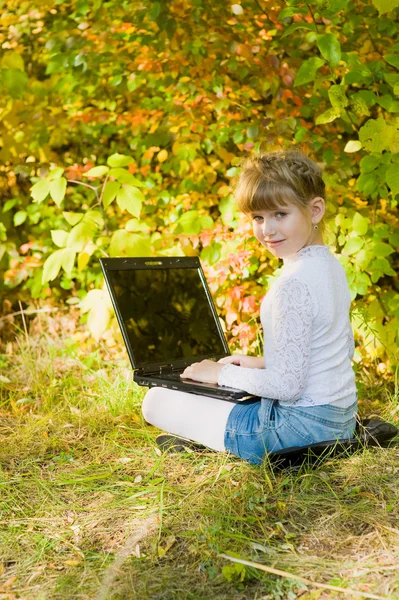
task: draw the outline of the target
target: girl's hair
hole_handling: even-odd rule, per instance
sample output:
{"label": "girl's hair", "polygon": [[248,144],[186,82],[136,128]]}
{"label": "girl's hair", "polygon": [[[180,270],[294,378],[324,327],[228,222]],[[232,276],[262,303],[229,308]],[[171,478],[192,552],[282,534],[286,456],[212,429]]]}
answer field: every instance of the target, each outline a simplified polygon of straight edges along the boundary
{"label": "girl's hair", "polygon": [[270,210],[293,203],[305,210],[310,200],[315,197],[325,197],[325,186],[320,168],[314,161],[297,151],[276,151],[250,157],[243,164],[235,190],[235,196],[239,210],[247,214],[261,210]]}

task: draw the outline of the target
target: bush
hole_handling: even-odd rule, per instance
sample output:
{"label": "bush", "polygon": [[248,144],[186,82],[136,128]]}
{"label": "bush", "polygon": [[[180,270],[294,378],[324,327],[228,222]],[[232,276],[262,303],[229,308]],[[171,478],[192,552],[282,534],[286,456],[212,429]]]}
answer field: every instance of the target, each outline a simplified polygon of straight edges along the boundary
{"label": "bush", "polygon": [[248,0],[231,6],[199,0],[182,3],[153,2],[149,7],[111,0],[69,0],[60,3],[9,1],[3,19],[9,31],[2,34],[1,80],[3,121],[0,182],[5,198],[0,216],[0,266],[5,275],[2,290],[16,299],[46,299],[80,303],[95,336],[102,336],[111,316],[98,262],[99,256],[200,255],[233,347],[255,352],[258,346],[257,318],[259,303],[278,263],[250,238],[250,224],[236,213],[230,183],[236,174],[240,158],[249,152],[298,146],[323,165],[331,214],[327,241],[341,255],[354,301],[353,320],[358,341],[356,361],[388,371],[396,362],[399,303],[396,273],[399,242],[397,204],[399,189],[399,103],[395,98],[399,90],[397,26],[398,0],[351,3],[346,0],[291,1],[269,4]]}

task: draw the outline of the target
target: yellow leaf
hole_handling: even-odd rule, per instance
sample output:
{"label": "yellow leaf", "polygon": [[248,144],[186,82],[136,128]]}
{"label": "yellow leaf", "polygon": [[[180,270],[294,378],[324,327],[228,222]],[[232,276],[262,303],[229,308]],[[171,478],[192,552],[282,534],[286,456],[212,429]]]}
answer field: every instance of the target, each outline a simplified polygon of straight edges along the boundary
{"label": "yellow leaf", "polygon": [[202,158],[196,158],[192,163],[192,168],[194,173],[199,173],[204,171],[204,168],[206,164],[206,161]]}
{"label": "yellow leaf", "polygon": [[83,251],[78,254],[78,271],[82,271],[87,265],[90,259],[90,255],[87,253]]}
{"label": "yellow leaf", "polygon": [[231,188],[228,186],[224,185],[219,188],[217,193],[218,195],[223,197],[231,193]]}
{"label": "yellow leaf", "polygon": [[48,158],[42,147],[39,147],[38,150],[40,162],[45,163],[49,162],[48,161]]}
{"label": "yellow leaf", "polygon": [[175,536],[171,535],[172,536],[168,536],[163,547],[159,545],[158,546],[158,555],[159,557],[163,557],[169,550],[174,544],[176,540]]}
{"label": "yellow leaf", "polygon": [[229,152],[224,148],[218,148],[216,152],[226,165],[231,164],[232,159],[236,157],[234,154]]}
{"label": "yellow leaf", "polygon": [[158,162],[162,163],[166,161],[168,157],[168,152],[165,148],[158,153],[157,158]]}
{"label": "yellow leaf", "polygon": [[349,141],[348,141],[344,149],[344,152],[349,153],[358,152],[362,147],[362,143],[358,140],[351,140]]}
{"label": "yellow leaf", "polygon": [[65,565],[72,566],[79,566],[81,563],[81,561],[77,560],[69,559],[71,560],[65,560],[64,563]]}
{"label": "yellow leaf", "polygon": [[78,271],[82,271],[87,265],[92,254],[97,250],[97,246],[94,242],[90,241],[89,241],[84,248],[78,255]]}
{"label": "yellow leaf", "polygon": [[366,40],[362,46],[359,51],[359,53],[363,55],[366,54],[370,53],[373,49],[373,46],[371,40]]}
{"label": "yellow leaf", "polygon": [[179,176],[181,177],[185,175],[190,171],[190,167],[189,163],[185,160],[181,160],[180,163],[179,172]]}

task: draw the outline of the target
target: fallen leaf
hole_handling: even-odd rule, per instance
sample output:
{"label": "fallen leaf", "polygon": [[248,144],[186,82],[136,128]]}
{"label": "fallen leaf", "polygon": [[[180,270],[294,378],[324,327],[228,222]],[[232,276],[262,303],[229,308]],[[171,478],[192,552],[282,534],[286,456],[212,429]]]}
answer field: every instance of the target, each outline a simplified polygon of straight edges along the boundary
{"label": "fallen leaf", "polygon": [[119,481],[115,483],[116,486],[120,486],[135,487],[135,484],[133,482],[127,481]]}
{"label": "fallen leaf", "polygon": [[37,577],[41,574],[42,574],[45,569],[46,569],[46,565],[42,564],[44,565],[39,565],[33,572],[30,576],[27,581],[27,584],[29,584]]}
{"label": "fallen leaf", "polygon": [[6,580],[2,586],[3,589],[6,589],[12,587],[12,585],[16,582],[17,578],[16,576],[13,576]]}
{"label": "fallen leaf", "polygon": [[159,557],[163,557],[169,550],[174,544],[176,540],[175,536],[171,535],[166,538],[164,546],[162,546],[158,545],[158,555]]}

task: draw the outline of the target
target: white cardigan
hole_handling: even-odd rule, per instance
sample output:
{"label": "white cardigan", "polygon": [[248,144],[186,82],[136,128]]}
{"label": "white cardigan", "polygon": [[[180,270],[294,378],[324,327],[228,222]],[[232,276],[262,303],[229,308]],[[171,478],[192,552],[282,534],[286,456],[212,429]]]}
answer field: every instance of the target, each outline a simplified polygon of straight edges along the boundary
{"label": "white cardigan", "polygon": [[281,275],[273,284],[262,302],[260,315],[264,336],[264,347],[265,369],[252,369],[226,364],[219,374],[218,385],[230,386],[261,397],[276,399],[285,405],[310,406],[334,403],[336,407],[348,407],[356,400],[355,376],[351,365],[354,349],[353,335],[349,317],[350,295],[344,270],[339,261],[329,251],[328,247],[312,245],[304,248],[285,260]]}

